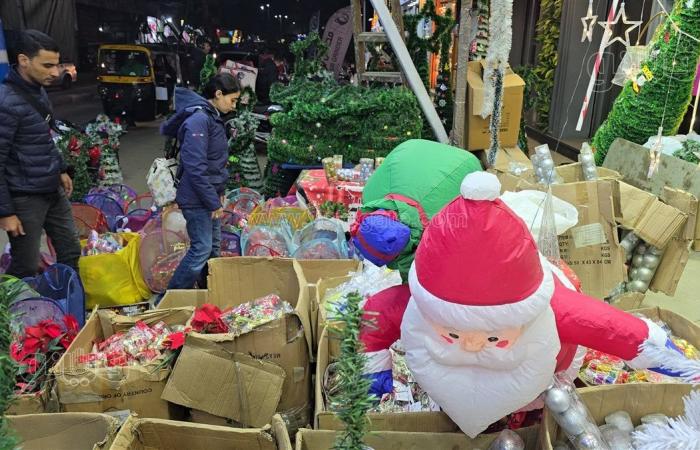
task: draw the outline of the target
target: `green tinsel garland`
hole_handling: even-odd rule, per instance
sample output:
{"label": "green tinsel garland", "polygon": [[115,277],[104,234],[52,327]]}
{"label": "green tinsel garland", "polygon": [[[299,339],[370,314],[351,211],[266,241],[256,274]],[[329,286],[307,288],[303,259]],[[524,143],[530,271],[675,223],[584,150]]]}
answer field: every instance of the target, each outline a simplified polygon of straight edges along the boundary
{"label": "green tinsel garland", "polygon": [[369,430],[369,421],[366,414],[373,405],[374,397],[369,394],[371,380],[363,375],[367,360],[367,356],[362,351],[359,337],[360,329],[363,324],[363,311],[360,305],[363,299],[358,293],[352,293],[347,296],[347,308],[343,313],[341,325],[339,329],[331,327],[329,338],[340,338],[340,354],[337,362],[338,384],[338,393],[332,398],[338,409],[337,415],[345,425],[345,429],[338,433],[333,450],[362,450],[366,447],[362,440]]}
{"label": "green tinsel garland", "polygon": [[490,5],[490,0],[477,0],[475,9],[478,20],[477,25],[477,33],[475,38],[470,45],[469,61],[481,60],[485,58],[488,46],[489,26],[489,21],[490,15],[489,11]]}
{"label": "green tinsel garland", "polygon": [[82,202],[85,196],[92,187],[96,184],[88,170],[89,161],[88,150],[96,145],[84,134],[78,131],[73,131],[62,134],[58,139],[56,144],[64,160],[69,167],[69,173],[73,182],[73,193],[70,199],[73,201]]}
{"label": "green tinsel garland", "polygon": [[[306,39],[297,41],[290,45],[290,52],[294,55],[295,61],[293,76],[298,78],[303,77],[310,77],[320,75],[325,77],[326,70],[322,60],[328,50],[328,46],[318,33],[314,32],[308,35]],[[313,50],[314,58],[309,55]]]}
{"label": "green tinsel garland", "polygon": [[683,143],[683,148],[675,152],[673,156],[677,157],[691,163],[696,164],[700,164],[700,158],[696,155],[700,153],[700,142],[692,140],[688,140]]}
{"label": "green tinsel garland", "polygon": [[700,0],[676,0],[674,8],[663,25],[659,27],[649,48],[649,56],[642,64],[643,72],[653,75],[635,92],[633,81],[627,81],[622,91],[617,98],[608,117],[595,134],[593,144],[597,163],[602,164],[610,146],[617,137],[641,144],[658,133],[659,126],[663,126],[663,133],[668,136],[676,134],[691,101],[691,91],[700,55],[700,46],[697,42],[675,30],[673,22],[684,32],[695,37],[700,37]]}
{"label": "green tinsel garland", "polygon": [[17,369],[17,364],[10,356],[10,347],[12,339],[11,328],[13,316],[10,310],[12,303],[19,293],[22,285],[10,277],[2,276],[0,280],[0,450],[9,450],[14,449],[17,443],[17,439],[8,424],[5,414],[14,400]]}
{"label": "green tinsel garland", "polygon": [[386,88],[368,88],[351,85],[341,86],[331,80],[317,82],[295,78],[289,86],[273,86],[271,99],[284,107],[285,112],[274,114],[271,118],[273,133],[268,145],[268,154],[271,160],[301,164],[320,164],[322,158],[342,153],[347,161],[358,163],[361,157],[385,156],[397,145],[406,140],[420,137],[422,123],[420,111],[413,93],[404,87]]}
{"label": "green tinsel garland", "polygon": [[217,69],[215,60],[213,55],[207,55],[203,66],[200,72],[200,87],[199,92],[201,93],[208,82],[211,78],[217,74]]}
{"label": "green tinsel garland", "polygon": [[524,93],[524,98],[522,110],[518,144],[519,148],[526,153],[528,152],[528,139],[526,131],[526,119],[527,113],[535,106],[535,98],[536,92],[533,91],[536,82],[532,66],[520,66],[513,69],[525,82]]}

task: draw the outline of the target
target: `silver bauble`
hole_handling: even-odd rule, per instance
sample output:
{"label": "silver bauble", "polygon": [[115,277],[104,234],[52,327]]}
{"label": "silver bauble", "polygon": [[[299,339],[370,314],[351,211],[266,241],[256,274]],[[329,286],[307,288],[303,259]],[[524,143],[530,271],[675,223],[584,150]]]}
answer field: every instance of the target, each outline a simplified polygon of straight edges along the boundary
{"label": "silver bauble", "polygon": [[643,263],[644,258],[643,255],[635,254],[635,255],[632,259],[632,266],[635,267],[641,267]]}
{"label": "silver bauble", "polygon": [[629,275],[630,280],[633,280],[638,279],[638,274],[639,268],[635,267],[634,267],[630,270]]}
{"label": "silver bauble", "polygon": [[620,430],[626,433],[630,433],[634,430],[634,426],[631,419],[630,415],[625,411],[620,410],[614,412],[610,414],[605,417],[605,422],[610,425],[614,426]]}
{"label": "silver bauble", "polygon": [[557,416],[557,421],[567,434],[573,436],[579,436],[585,431],[585,427],[587,423],[587,418],[581,415],[578,410],[572,408]]}
{"label": "silver bauble", "polygon": [[563,390],[558,388],[554,388],[547,391],[545,397],[545,403],[548,408],[552,411],[556,413],[562,413],[570,408],[570,401],[569,394]]}
{"label": "silver bauble", "polygon": [[622,247],[626,254],[629,254],[633,249],[633,243],[628,240],[624,239],[621,241],[620,242],[620,247]]}
{"label": "silver bauble", "polygon": [[589,153],[590,154],[581,154],[580,157],[580,162],[585,165],[590,165],[588,164],[594,163],[595,159],[594,160],[594,155]]}
{"label": "silver bauble", "polygon": [[656,255],[649,254],[645,254],[643,258],[643,262],[642,265],[647,268],[652,269],[656,269],[658,266],[660,261],[660,257]]}
{"label": "silver bauble", "polygon": [[642,255],[646,253],[648,247],[646,244],[640,243],[637,247],[635,251],[635,254],[639,254]]}
{"label": "silver bauble", "polygon": [[648,289],[648,283],[640,280],[634,280],[627,283],[627,290],[630,292],[638,292],[643,293],[647,291]]}
{"label": "silver bauble", "polygon": [[662,425],[664,425],[668,422],[669,418],[666,415],[658,413],[654,413],[656,414],[650,414],[646,415],[641,418],[641,423],[643,424],[658,423]]}
{"label": "silver bauble", "polygon": [[643,266],[635,269],[633,270],[637,270],[636,275],[637,276],[632,276],[630,273],[630,276],[634,279],[636,279],[647,282],[650,282],[654,275],[654,271],[651,269]]}
{"label": "silver bauble", "polygon": [[650,246],[648,247],[647,253],[658,256],[661,256],[663,253],[664,252],[656,247]]}
{"label": "silver bauble", "polygon": [[554,163],[552,159],[551,158],[547,158],[542,160],[540,166],[547,171],[551,171],[554,167]]}
{"label": "silver bauble", "polygon": [[578,450],[607,450],[607,446],[605,446],[599,437],[592,433],[584,433],[577,438],[576,442],[576,446]]}
{"label": "silver bauble", "polygon": [[487,450],[525,450],[525,445],[523,439],[511,430],[503,430],[492,443]]}

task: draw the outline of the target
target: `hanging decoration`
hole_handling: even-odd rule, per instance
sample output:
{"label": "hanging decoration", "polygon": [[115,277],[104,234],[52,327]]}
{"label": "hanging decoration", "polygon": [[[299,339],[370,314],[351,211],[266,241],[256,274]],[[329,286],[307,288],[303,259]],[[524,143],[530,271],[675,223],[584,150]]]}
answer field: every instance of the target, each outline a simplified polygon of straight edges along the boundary
{"label": "hanging decoration", "polygon": [[259,123],[258,119],[249,111],[244,109],[238,112],[234,118],[227,122],[230,131],[228,168],[230,173],[228,187],[229,190],[245,187],[258,191],[262,189],[262,175],[256,153],[255,148],[255,133],[258,127]]}
{"label": "hanging decoration", "polygon": [[658,133],[658,127],[663,126],[663,135],[676,135],[691,102],[691,96],[700,50],[697,39],[700,35],[700,2],[696,1],[689,8],[687,0],[676,0],[675,5],[665,22],[658,28],[650,47],[649,56],[643,64],[639,74],[645,78],[643,84],[636,92],[633,81],[628,81],[617,98],[605,122],[600,126],[593,139],[597,164],[602,164],[610,146],[616,138],[623,138],[641,145]]}
{"label": "hanging decoration", "polygon": [[496,156],[500,146],[498,134],[500,128],[503,93],[503,81],[508,61],[512,43],[512,22],[513,0],[491,0],[491,16],[489,33],[491,38],[486,58],[486,64],[483,77],[484,81],[484,96],[481,116],[485,118],[491,115],[490,124],[491,143],[488,153],[488,161],[491,166],[495,164]]}
{"label": "hanging decoration", "polygon": [[489,0],[477,0],[476,3],[477,28],[476,32],[476,36],[470,44],[469,61],[481,60],[481,59],[485,58],[488,46],[489,30]]}
{"label": "hanging decoration", "polygon": [[593,0],[589,0],[587,15],[581,18],[583,26],[583,31],[582,35],[581,42],[587,41],[592,42],[593,33],[598,16],[593,14]]}
{"label": "hanging decoration", "polygon": [[630,47],[630,33],[641,25],[643,21],[632,21],[627,19],[625,7],[625,2],[622,3],[619,11],[613,20],[603,21],[599,22],[599,25],[603,27],[607,32],[619,24],[621,19],[626,28],[624,32],[625,36],[624,41],[621,36],[618,36],[613,39],[606,42],[606,48],[617,42],[623,43],[626,47]]}

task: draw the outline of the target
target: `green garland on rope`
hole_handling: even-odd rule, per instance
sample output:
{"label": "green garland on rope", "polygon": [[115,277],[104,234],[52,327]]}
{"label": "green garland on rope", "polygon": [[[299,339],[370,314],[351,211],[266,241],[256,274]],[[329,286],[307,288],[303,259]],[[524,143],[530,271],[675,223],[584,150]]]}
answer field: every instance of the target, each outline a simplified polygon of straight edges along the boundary
{"label": "green garland on rope", "polygon": [[469,62],[470,61],[485,59],[488,48],[489,24],[490,15],[489,11],[490,7],[490,0],[477,0],[475,9],[477,17],[477,31],[476,36],[470,44]]}
{"label": "green garland on rope", "polygon": [[683,143],[683,147],[675,152],[674,152],[673,156],[694,164],[700,164],[700,159],[697,154],[700,154],[700,142],[692,140],[688,140]]}
{"label": "green garland on rope", "polygon": [[21,283],[7,276],[1,276],[0,281],[0,450],[9,450],[14,449],[17,443],[16,437],[10,428],[5,415],[15,397],[16,377],[18,367],[16,362],[10,357],[10,347],[12,340],[12,322],[13,316],[10,309],[13,302],[21,290]]}
{"label": "green garland on rope", "polygon": [[200,86],[199,93],[203,92],[204,88],[211,78],[217,74],[217,69],[215,61],[213,55],[207,55],[203,66],[200,72]]}
{"label": "green garland on rope", "polygon": [[[328,50],[328,46],[318,33],[314,32],[308,35],[306,39],[297,41],[290,45],[290,50],[295,59],[293,77],[309,77],[318,76],[327,77],[328,73],[322,61]],[[310,56],[313,50],[314,56]]]}
{"label": "green garland on rope", "polygon": [[534,86],[531,91],[535,94],[534,107],[536,114],[536,126],[543,131],[547,131],[549,127],[549,116],[551,105],[551,98],[554,86],[554,79],[558,58],[558,44],[560,32],[563,0],[542,0],[540,4],[540,16],[537,22],[535,39],[540,46],[537,58],[538,64],[533,68]]}
{"label": "green garland on rope", "polygon": [[[658,127],[663,126],[664,135],[675,135],[680,127],[691,100],[691,92],[700,55],[700,44],[674,29],[673,22],[684,32],[691,36],[700,37],[700,1],[676,0],[674,8],[663,25],[659,27],[649,48],[649,55],[643,63],[640,73],[646,82],[641,86],[635,81],[627,81],[622,91],[617,98],[608,117],[595,134],[593,144],[597,164],[602,164],[610,146],[616,138],[622,138],[640,145],[658,133]],[[635,85],[639,91],[635,92]]]}
{"label": "green garland on rope", "polygon": [[345,429],[338,433],[333,450],[361,450],[367,448],[362,440],[369,430],[369,420],[366,413],[372,408],[375,398],[368,393],[371,386],[371,380],[363,375],[364,369],[367,363],[367,355],[361,351],[361,343],[359,338],[360,330],[363,325],[363,311],[360,304],[364,298],[356,292],[348,295],[346,309],[343,313],[340,328],[330,327],[331,338],[340,338],[340,354],[337,363],[338,383],[337,387],[338,391],[333,400],[337,407],[337,415],[345,425]]}

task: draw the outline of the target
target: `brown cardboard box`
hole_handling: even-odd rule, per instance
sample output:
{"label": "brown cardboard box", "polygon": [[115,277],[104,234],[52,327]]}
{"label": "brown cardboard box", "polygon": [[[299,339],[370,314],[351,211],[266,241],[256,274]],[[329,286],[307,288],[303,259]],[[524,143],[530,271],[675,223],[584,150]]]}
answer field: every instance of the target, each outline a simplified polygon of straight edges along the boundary
{"label": "brown cardboard box", "polygon": [[[460,432],[457,426],[444,412],[412,412],[408,413],[368,413],[372,431],[432,432]],[[328,329],[326,328],[322,332],[317,359],[315,391],[315,428],[327,430],[341,430],[344,426],[335,414],[326,410],[325,401],[322,385],[326,369],[331,362],[336,359],[338,354],[337,346],[329,346]]]}
{"label": "brown cardboard box", "polygon": [[68,412],[112,412],[128,410],[143,417],[166,418],[179,418],[181,413],[180,408],[161,400],[161,395],[171,370],[169,366],[159,367],[162,362],[161,357],[143,366],[88,368],[78,362],[79,355],[91,352],[93,343],[103,340],[117,332],[129,330],[139,320],[151,325],[163,320],[168,325],[185,325],[191,316],[194,308],[179,308],[167,310],[155,310],[135,316],[121,316],[109,310],[97,310],[92,314],[67,351],[51,370],[56,380],[57,391],[61,407]]}
{"label": "brown cardboard box", "polygon": [[183,307],[199,307],[208,302],[208,290],[188,289],[190,290],[168,290],[165,294],[156,308],[157,309],[167,309]]}
{"label": "brown cardboard box", "polygon": [[700,325],[694,323],[682,316],[668,310],[657,307],[651,308],[637,309],[630,312],[637,314],[641,314],[652,320],[660,320],[666,323],[671,329],[674,335],[686,340],[693,345],[700,349]]}
{"label": "brown cardboard box", "polygon": [[[490,117],[485,119],[481,117],[481,111],[484,99],[483,61],[468,62],[467,82],[468,86],[468,99],[465,129],[467,147],[470,151],[488,149],[490,145],[490,135],[489,131]],[[513,147],[517,145],[520,127],[525,82],[508,67],[504,79],[503,107],[501,113],[501,124],[499,132],[500,143],[502,147]]]}
{"label": "brown cardboard box", "polygon": [[[485,450],[494,441],[498,434],[480,435],[473,439],[471,439],[462,433],[378,431],[367,434],[364,442],[374,450],[407,450],[412,449],[419,450],[430,449],[441,450],[445,449],[456,450]],[[296,436],[296,450],[326,450],[332,448],[336,437],[336,431],[301,429]],[[535,449],[538,441],[538,427],[528,427],[516,431],[524,440],[526,449]]]}
{"label": "brown cardboard box", "polygon": [[33,414],[52,413],[59,412],[59,405],[53,380],[49,380],[47,387],[39,392],[30,394],[17,395],[5,413],[7,415],[24,415]]}
{"label": "brown cardboard box", "polygon": [[10,429],[16,432],[21,442],[21,449],[26,450],[92,450],[109,449],[118,429],[118,420],[108,415],[92,413],[62,413],[60,414],[39,414],[23,415],[8,417]]}
{"label": "brown cardboard box", "polygon": [[511,163],[517,164],[517,163],[525,165],[531,172],[533,168],[532,163],[526,154],[517,146],[515,147],[501,148],[497,154],[495,163],[492,167],[488,164],[486,151],[481,151],[477,152],[482,164],[485,168],[490,169],[498,173],[508,173],[511,169]]}
{"label": "brown cardboard box", "polygon": [[[618,171],[623,175],[626,182],[638,188],[664,198],[664,190],[669,187],[685,191],[700,199],[700,171],[697,164],[693,164],[672,156],[662,154],[657,173],[651,178],[647,177],[650,159],[650,154],[648,149],[640,145],[618,138],[612,144],[604,162],[604,166]],[[700,220],[696,220],[693,236],[693,249],[700,250]]]}
{"label": "brown cardboard box", "polygon": [[[311,379],[307,330],[310,336],[308,291],[292,260],[276,258],[220,258],[209,261],[209,285],[208,302],[224,309],[275,293],[294,307],[295,312],[240,336],[229,334],[210,335],[193,333],[189,336],[163,393],[163,399],[188,407],[255,426],[250,420],[267,422],[275,411],[281,413],[292,429],[306,425],[310,419]],[[246,386],[245,395],[227,391],[228,395],[222,395],[222,386]],[[282,392],[271,390],[282,378]],[[211,382],[211,376],[216,376],[217,382]]]}
{"label": "brown cardboard box", "polygon": [[[311,309],[315,314],[316,322],[314,327],[315,331],[315,350],[318,354],[318,344],[321,338],[321,334],[327,324],[327,315],[326,306],[324,299],[327,291],[337,287],[351,279],[350,276],[341,276],[339,277],[325,278],[320,280],[317,284],[315,290],[315,296],[311,302]],[[334,342],[337,346],[339,344]]]}
{"label": "brown cardboard box", "polygon": [[132,416],[127,421],[119,432],[110,450],[192,450],[196,449],[219,450],[241,449],[252,450],[291,450],[292,446],[284,424],[279,416],[274,416],[270,425],[260,428],[248,429],[224,427],[155,419],[139,419]]}
{"label": "brown cardboard box", "polygon": [[[639,426],[641,417],[649,414],[660,413],[672,417],[680,416],[685,413],[682,398],[694,388],[690,385],[686,384],[623,384],[584,388],[576,390],[588,408],[593,418],[598,425],[602,425],[606,416],[614,412],[621,410],[628,412],[634,424]],[[559,428],[550,412],[546,408],[540,430],[540,449],[545,450],[553,450],[553,444],[558,440],[567,441],[565,436]]]}
{"label": "brown cardboard box", "polygon": [[621,295],[614,298],[610,304],[615,307],[624,311],[629,311],[641,308],[641,306],[645,297],[644,293],[634,292],[626,292]]}

